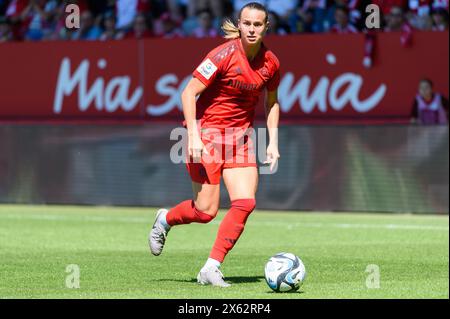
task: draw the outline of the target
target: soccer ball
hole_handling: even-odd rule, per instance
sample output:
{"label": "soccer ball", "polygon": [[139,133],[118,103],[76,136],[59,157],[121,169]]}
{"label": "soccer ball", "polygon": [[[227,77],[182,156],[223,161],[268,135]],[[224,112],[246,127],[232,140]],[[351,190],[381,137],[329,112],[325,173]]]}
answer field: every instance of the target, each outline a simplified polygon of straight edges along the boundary
{"label": "soccer ball", "polygon": [[265,267],[265,278],[269,287],[276,292],[285,292],[298,290],[304,281],[306,274],[305,266],[299,257],[291,253],[278,253],[270,258]]}

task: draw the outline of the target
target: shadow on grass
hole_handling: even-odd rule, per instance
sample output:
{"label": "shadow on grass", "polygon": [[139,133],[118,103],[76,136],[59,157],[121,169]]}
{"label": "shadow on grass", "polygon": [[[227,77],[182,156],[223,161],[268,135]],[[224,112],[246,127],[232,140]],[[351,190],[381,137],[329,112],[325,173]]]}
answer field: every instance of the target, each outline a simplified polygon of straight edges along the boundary
{"label": "shadow on grass", "polygon": [[[225,281],[231,283],[231,284],[236,283],[234,284],[241,283],[255,283],[259,282],[264,281],[264,276],[250,276],[246,277],[242,276],[235,276],[233,277],[227,277],[226,276]],[[159,281],[178,282],[193,283],[197,283],[197,279],[196,278],[180,280],[181,279],[175,279],[171,278],[173,279],[159,279],[155,281]]]}
{"label": "shadow on grass", "polygon": [[269,290],[265,292],[268,294],[275,295],[292,294],[296,294],[301,295],[299,294],[304,294],[305,292],[300,290],[296,291],[281,292],[277,292]]}
{"label": "shadow on grass", "polygon": [[236,276],[232,277],[226,277],[225,280],[231,283],[252,283],[264,281],[264,276],[251,276],[247,277],[239,276]]}
{"label": "shadow on grass", "polygon": [[[242,276],[235,276],[233,277],[227,277],[226,276],[225,281],[231,283],[231,284],[248,283],[256,283],[265,281],[265,280],[264,276],[250,276],[246,277]],[[197,284],[197,280],[196,278],[186,279],[175,279],[171,278],[173,279],[159,279],[155,281],[168,282],[176,282],[193,283]],[[301,290],[284,292],[276,292],[269,289],[264,293],[269,294],[276,296],[275,295],[291,294],[289,295],[295,294],[300,295],[305,293],[305,292]]]}

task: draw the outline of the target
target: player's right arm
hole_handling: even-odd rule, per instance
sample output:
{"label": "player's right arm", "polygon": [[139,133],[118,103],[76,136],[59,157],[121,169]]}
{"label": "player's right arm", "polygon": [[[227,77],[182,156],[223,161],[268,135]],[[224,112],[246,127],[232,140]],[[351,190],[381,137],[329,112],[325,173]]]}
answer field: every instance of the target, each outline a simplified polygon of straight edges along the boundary
{"label": "player's right arm", "polygon": [[206,147],[204,145],[201,139],[197,125],[196,116],[196,97],[204,91],[207,87],[200,80],[195,77],[193,77],[188,83],[186,87],[183,91],[181,97],[184,117],[185,119],[188,132],[188,153],[195,163],[199,163],[203,152],[207,153]]}
{"label": "player's right arm", "polygon": [[225,57],[227,56],[226,49],[228,44],[213,49],[196,69],[193,73],[193,77],[187,85],[182,94],[182,99],[183,111],[188,131],[189,149],[189,155],[192,156],[194,162],[200,162],[202,152],[208,153],[201,139],[196,120],[196,96],[202,93],[216,78],[218,74],[222,72],[222,68],[224,64]]}

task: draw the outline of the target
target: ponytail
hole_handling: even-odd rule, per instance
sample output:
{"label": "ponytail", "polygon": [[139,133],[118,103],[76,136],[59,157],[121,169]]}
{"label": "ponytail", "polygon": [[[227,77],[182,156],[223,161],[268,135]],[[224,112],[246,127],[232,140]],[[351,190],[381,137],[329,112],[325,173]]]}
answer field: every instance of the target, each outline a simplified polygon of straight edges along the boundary
{"label": "ponytail", "polygon": [[223,23],[221,28],[223,29],[225,35],[224,36],[225,39],[235,39],[240,38],[240,31],[238,27],[229,19],[226,19]]}

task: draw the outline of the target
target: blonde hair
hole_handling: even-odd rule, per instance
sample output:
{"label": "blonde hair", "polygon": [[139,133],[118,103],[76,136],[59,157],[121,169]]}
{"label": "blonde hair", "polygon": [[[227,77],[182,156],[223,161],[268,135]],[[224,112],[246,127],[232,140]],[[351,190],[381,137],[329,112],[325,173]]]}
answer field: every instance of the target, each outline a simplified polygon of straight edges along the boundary
{"label": "blonde hair", "polygon": [[[240,30],[230,19],[226,18],[221,27],[224,33],[224,38],[227,39],[235,39],[240,38]],[[266,17],[264,22],[267,24],[268,20],[268,12],[266,8],[262,5],[256,2],[250,2],[242,7],[240,10],[238,16],[240,20],[243,10],[246,8],[254,9],[259,10],[264,12]]]}
{"label": "blonde hair", "polygon": [[238,27],[229,19],[227,19],[223,22],[222,27],[221,27],[224,33],[224,38],[227,39],[235,39],[240,38],[240,31]]}

